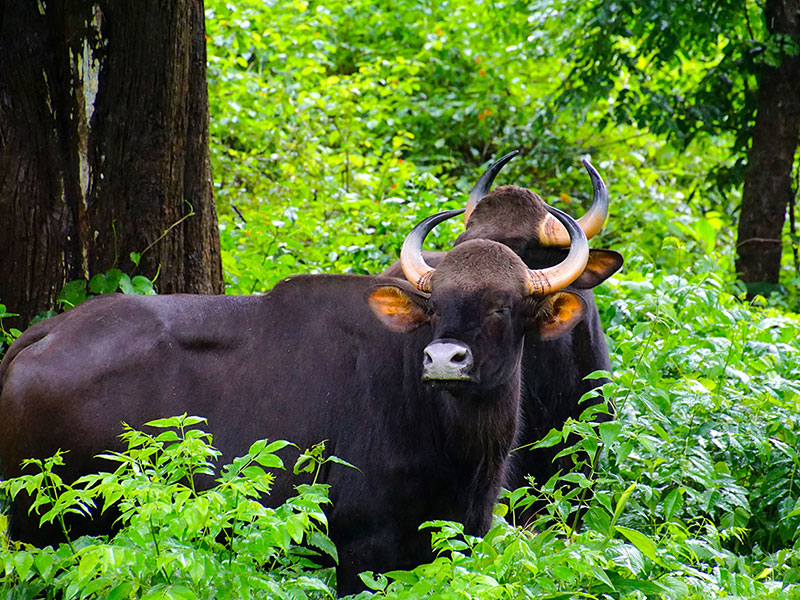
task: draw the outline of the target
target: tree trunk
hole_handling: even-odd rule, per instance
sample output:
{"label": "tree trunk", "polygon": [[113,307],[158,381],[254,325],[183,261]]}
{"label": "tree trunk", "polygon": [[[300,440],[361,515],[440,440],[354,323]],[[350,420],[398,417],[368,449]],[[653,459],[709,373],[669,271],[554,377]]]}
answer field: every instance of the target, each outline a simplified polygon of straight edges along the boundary
{"label": "tree trunk", "polygon": [[[759,79],[758,104],[744,185],[738,233],[736,269],[740,278],[748,287],[750,293],[756,293],[778,283],[782,250],[781,239],[787,208],[795,192],[792,188],[792,173],[800,128],[800,56],[784,55],[778,67],[764,65]],[[800,0],[768,0],[765,9],[765,16],[771,34],[784,34],[800,42]]]}
{"label": "tree trunk", "polygon": [[[204,12],[202,0],[137,0],[133,2],[70,0],[0,0],[0,269],[0,302],[21,315],[16,325],[24,325],[38,312],[52,307],[63,283],[117,268],[154,279],[160,292],[221,293],[223,288],[217,223],[212,193],[209,151]],[[131,262],[130,252],[142,253],[138,268]]]}

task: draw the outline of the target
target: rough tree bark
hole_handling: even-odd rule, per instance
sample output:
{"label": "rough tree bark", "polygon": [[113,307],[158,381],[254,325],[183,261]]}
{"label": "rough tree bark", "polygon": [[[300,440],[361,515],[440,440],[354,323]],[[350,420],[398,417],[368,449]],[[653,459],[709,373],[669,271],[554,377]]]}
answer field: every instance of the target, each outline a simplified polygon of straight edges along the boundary
{"label": "rough tree bark", "polygon": [[[737,241],[738,258],[735,265],[740,278],[751,292],[757,292],[766,284],[778,284],[782,249],[781,239],[787,209],[795,192],[792,188],[792,172],[800,128],[800,56],[785,55],[778,66],[764,65],[759,80],[757,113],[746,171]],[[800,43],[800,0],[767,0],[765,7],[765,18],[771,34],[783,34]]]}
{"label": "rough tree bark", "polygon": [[[203,0],[138,0],[134,2],[71,0],[0,0],[0,300],[10,311],[20,313],[15,326],[25,325],[37,312],[52,307],[62,285],[69,280],[86,278],[114,267],[155,278],[160,292],[221,293],[223,288],[217,223],[212,194],[208,138],[208,110]],[[130,252],[143,253],[138,268],[130,262]]]}

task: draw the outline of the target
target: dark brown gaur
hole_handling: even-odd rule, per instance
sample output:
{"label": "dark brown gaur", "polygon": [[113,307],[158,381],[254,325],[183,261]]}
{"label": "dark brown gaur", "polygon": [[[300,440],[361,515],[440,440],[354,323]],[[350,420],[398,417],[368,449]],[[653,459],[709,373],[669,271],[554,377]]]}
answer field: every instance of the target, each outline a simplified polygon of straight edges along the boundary
{"label": "dark brown gaur", "polygon": [[[421,522],[437,519],[460,521],[470,536],[486,533],[517,433],[520,410],[520,366],[524,339],[552,339],[567,334],[582,320],[586,305],[577,293],[556,288],[581,272],[564,273],[562,267],[534,274],[507,246],[490,240],[468,240],[449,253],[427,276],[430,292],[421,291],[402,279],[348,275],[304,275],[286,278],[264,296],[102,295],[30,328],[13,343],[0,367],[0,477],[18,476],[24,457],[46,458],[60,448],[69,451],[62,476],[66,481],[109,466],[95,456],[106,450],[120,450],[121,421],[138,428],[152,419],[184,413],[206,416],[216,446],[226,461],[245,453],[256,438],[289,439],[303,449],[327,439],[327,450],[359,468],[326,465],[317,480],[330,485],[329,532],[340,553],[337,574],[340,595],[362,590],[359,572],[407,569],[433,558],[429,533],[418,531]],[[37,515],[28,515],[31,500],[20,494],[11,507],[10,526],[12,537],[44,546],[60,540],[57,528],[39,527]],[[553,212],[575,240],[566,261],[576,267],[586,260],[586,238],[572,218]],[[110,532],[113,516],[107,511],[90,522],[70,514],[68,524],[73,534]],[[279,473],[266,503],[277,505],[293,494],[298,478]],[[426,231],[448,214],[427,219],[406,240],[417,251]],[[299,452],[286,447],[282,458],[290,466]]]}
{"label": "dark brown gaur", "polygon": [[[604,333],[591,288],[601,283],[620,268],[623,261],[618,252],[591,248],[585,269],[568,289],[579,296],[586,306],[585,317],[572,330],[557,338],[526,337],[522,361],[522,421],[518,443],[525,447],[539,440],[553,428],[561,428],[568,417],[576,418],[589,406],[602,402],[602,397],[580,404],[579,400],[584,394],[605,383],[607,379],[585,379],[591,372],[611,369]],[[504,165],[519,153],[515,151],[505,155],[487,168],[469,194],[466,210],[466,231],[457,239],[455,248],[471,240],[486,239],[497,241],[509,247],[532,269],[548,268],[559,263],[568,252],[558,247],[564,239],[562,226],[539,196],[527,188],[505,185],[492,190],[492,183]],[[511,489],[526,485],[528,475],[540,486],[560,470],[563,474],[573,468],[569,458],[554,458],[563,447],[536,449],[525,448],[514,453],[506,484]],[[588,237],[597,234],[605,221],[609,208],[609,195],[603,180],[588,161],[583,161],[592,181],[593,202],[586,214],[577,221]],[[444,253],[424,252],[424,264],[436,266],[443,258]],[[398,261],[383,274],[401,278],[403,271]],[[519,515],[508,516],[524,523],[534,513],[534,509]],[[420,267],[416,267],[411,277],[419,277]],[[608,415],[600,415],[596,418],[603,421]]]}
{"label": "dark brown gaur", "polygon": [[[563,225],[546,211],[546,203],[536,194],[527,189],[514,186],[503,186],[491,192],[491,186],[496,176],[509,161],[520,153],[513,151],[500,158],[487,168],[469,194],[465,210],[465,220],[468,230],[464,239],[472,239],[486,233],[483,223],[470,225],[470,219],[478,205],[483,202],[484,206],[479,213],[479,221],[482,213],[489,214],[489,228],[501,228],[500,218],[508,217],[510,221],[503,223],[504,227],[518,230],[522,227],[527,227],[524,237],[542,247],[565,247],[569,245],[569,237]],[[576,220],[589,240],[602,229],[609,212],[609,198],[607,189],[601,177],[588,160],[584,159],[583,164],[590,176],[593,188],[593,200],[588,212]],[[486,203],[493,204],[491,211],[485,209]],[[495,239],[495,237],[485,237],[485,239]]]}

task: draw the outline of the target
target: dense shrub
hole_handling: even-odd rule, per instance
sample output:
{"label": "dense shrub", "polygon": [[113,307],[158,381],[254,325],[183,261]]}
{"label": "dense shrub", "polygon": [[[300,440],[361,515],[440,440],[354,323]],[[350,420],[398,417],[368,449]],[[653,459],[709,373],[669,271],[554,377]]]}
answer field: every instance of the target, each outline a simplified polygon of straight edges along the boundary
{"label": "dense shrub", "polygon": [[[44,550],[4,543],[1,589],[4,598],[127,598],[156,599],[247,598],[252,597],[301,598],[312,592],[330,597],[329,574],[318,575],[315,557],[337,554],[326,534],[327,522],[323,509],[328,502],[326,485],[297,485],[297,495],[275,510],[263,506],[258,499],[269,492],[277,470],[285,467],[277,454],[289,442],[258,440],[244,456],[223,467],[213,488],[200,490],[197,486],[199,477],[215,475],[218,452],[211,446],[211,435],[193,427],[204,419],[184,415],[147,423],[156,433],[146,433],[128,428],[122,437],[128,449],[103,455],[116,470],[84,476],[71,485],[59,479],[57,467],[70,457],[60,453],[49,459],[28,461],[33,473],[0,483],[0,490],[14,496],[27,493],[35,496],[34,509],[44,522],[64,523],[64,517],[71,513],[86,514],[90,509],[119,510],[121,530],[110,538],[83,537]],[[314,469],[325,461],[318,451],[302,455],[298,466]]]}

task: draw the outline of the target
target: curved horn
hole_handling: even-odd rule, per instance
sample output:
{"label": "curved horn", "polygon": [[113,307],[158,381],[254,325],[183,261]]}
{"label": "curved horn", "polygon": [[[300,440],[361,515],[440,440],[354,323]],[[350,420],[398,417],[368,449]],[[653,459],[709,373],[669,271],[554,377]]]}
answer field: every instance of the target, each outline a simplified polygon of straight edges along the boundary
{"label": "curved horn", "polygon": [[[601,177],[588,160],[584,159],[583,163],[592,181],[594,191],[592,204],[586,214],[576,221],[589,239],[601,230],[608,215],[609,205],[608,191]],[[539,227],[539,241],[542,246],[569,246],[569,236],[566,230],[557,219],[548,214]]]}
{"label": "curved horn", "polygon": [[589,252],[587,236],[577,222],[560,210],[547,206],[549,212],[565,229],[568,233],[570,244],[570,249],[566,258],[560,263],[554,266],[537,270],[529,269],[528,293],[544,295],[562,289],[574,281],[584,270],[588,260]]}
{"label": "curved horn", "polygon": [[405,238],[400,254],[401,267],[408,281],[420,290],[426,292],[431,292],[430,278],[435,270],[426,263],[422,254],[422,245],[425,238],[436,225],[452,217],[462,213],[465,209],[457,209],[439,213],[428,217],[416,225]]}
{"label": "curved horn", "polygon": [[478,181],[470,192],[465,209],[464,220],[467,223],[473,211],[482,198],[488,193],[495,178],[502,168],[513,158],[519,154],[519,150],[515,150],[500,158],[488,167],[486,171],[482,174]]}

